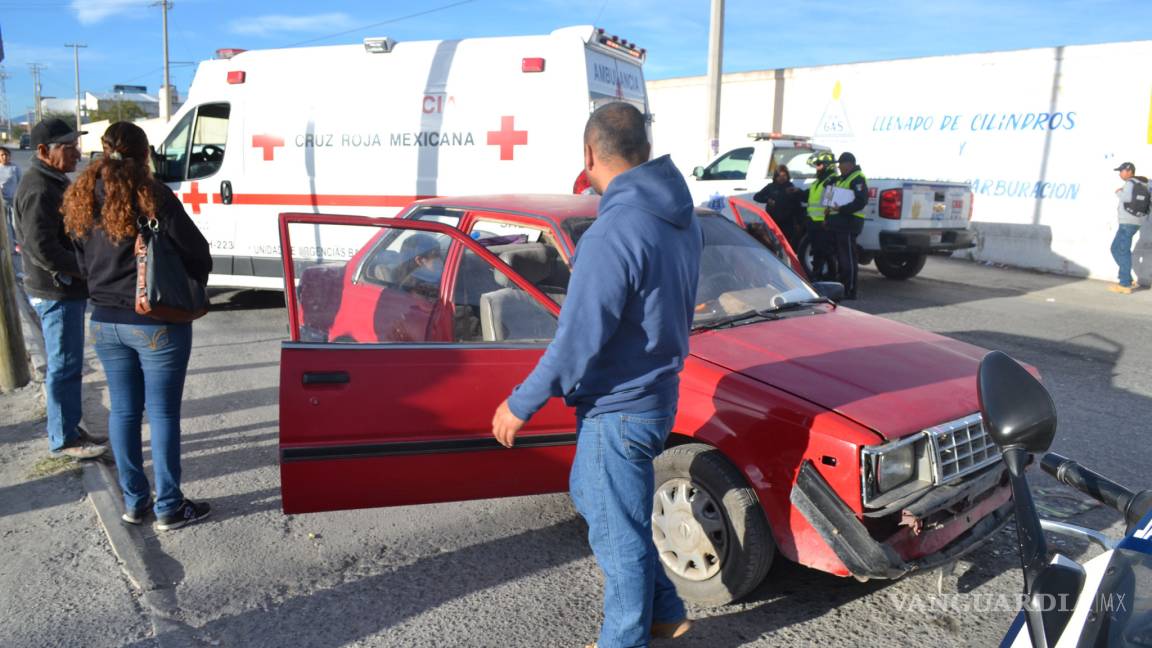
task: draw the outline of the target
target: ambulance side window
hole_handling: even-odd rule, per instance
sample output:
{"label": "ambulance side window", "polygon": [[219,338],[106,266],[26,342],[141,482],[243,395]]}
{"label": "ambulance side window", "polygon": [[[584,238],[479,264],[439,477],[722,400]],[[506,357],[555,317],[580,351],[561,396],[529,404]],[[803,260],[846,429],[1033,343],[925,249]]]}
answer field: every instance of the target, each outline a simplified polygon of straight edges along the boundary
{"label": "ambulance side window", "polygon": [[204,178],[213,175],[222,165],[226,148],[229,104],[205,104],[186,114],[175,127],[160,149],[156,175],[163,181],[170,182]]}

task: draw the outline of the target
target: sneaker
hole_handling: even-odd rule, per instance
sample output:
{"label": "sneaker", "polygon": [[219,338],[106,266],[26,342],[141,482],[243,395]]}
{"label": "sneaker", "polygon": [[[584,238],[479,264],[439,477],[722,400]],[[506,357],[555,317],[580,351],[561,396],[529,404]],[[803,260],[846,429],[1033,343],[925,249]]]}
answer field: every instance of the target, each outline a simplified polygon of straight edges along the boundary
{"label": "sneaker", "polygon": [[186,498],[177,509],[168,514],[159,516],[154,526],[155,530],[164,531],[174,530],[206,518],[210,512],[210,506],[207,502],[196,503]]}
{"label": "sneaker", "polygon": [[1110,291],[1122,294],[1130,294],[1134,291],[1132,286],[1125,286],[1118,284],[1114,284],[1109,286]]}
{"label": "sneaker", "polygon": [[140,525],[152,510],[153,503],[150,499],[145,505],[137,509],[133,509],[127,510],[122,514],[121,518],[124,523],[132,525]]}
{"label": "sneaker", "polygon": [[106,451],[106,447],[83,441],[79,439],[68,443],[63,447],[50,453],[54,456],[61,457],[63,456],[70,457],[75,460],[83,460],[92,459],[102,456]]}
{"label": "sneaker", "polygon": [[688,632],[692,626],[692,621],[686,618],[678,621],[664,622],[653,622],[651,629],[651,638],[672,639],[678,638]]}
{"label": "sneaker", "polygon": [[77,434],[80,441],[95,445],[105,445],[108,441],[107,437],[91,433],[83,424],[77,425]]}

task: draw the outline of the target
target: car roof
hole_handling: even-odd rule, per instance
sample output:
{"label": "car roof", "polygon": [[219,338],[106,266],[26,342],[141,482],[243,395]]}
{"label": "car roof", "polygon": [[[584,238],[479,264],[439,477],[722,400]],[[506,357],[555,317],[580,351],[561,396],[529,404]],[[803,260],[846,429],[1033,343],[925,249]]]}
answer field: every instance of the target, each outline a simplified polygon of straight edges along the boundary
{"label": "car roof", "polygon": [[[600,197],[596,195],[574,194],[497,194],[489,195],[442,197],[420,200],[413,203],[409,208],[430,207],[440,207],[452,209],[500,211],[549,218],[561,222],[571,218],[596,218]],[[712,210],[698,207],[694,210],[699,215],[715,214]]]}

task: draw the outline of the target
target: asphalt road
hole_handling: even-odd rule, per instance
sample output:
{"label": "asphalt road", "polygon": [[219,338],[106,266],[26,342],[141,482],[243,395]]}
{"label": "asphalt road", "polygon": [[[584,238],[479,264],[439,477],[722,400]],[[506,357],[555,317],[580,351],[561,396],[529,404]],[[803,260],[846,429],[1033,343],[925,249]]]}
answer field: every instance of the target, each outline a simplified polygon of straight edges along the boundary
{"label": "asphalt road", "polygon": [[[12,395],[0,397],[15,424],[0,423],[0,448],[19,449],[0,468],[0,608],[0,645],[177,646],[580,646],[594,639],[599,625],[600,577],[584,538],[585,529],[565,494],[365,511],[286,516],[279,511],[277,444],[278,345],[287,328],[280,294],[241,290],[215,295],[215,311],[197,323],[184,407],[184,481],[187,496],[211,501],[214,515],[203,523],[158,537],[148,528],[128,531],[148,579],[114,573],[116,561],[84,494],[94,469],[33,479],[21,477],[40,447],[33,413],[20,408]],[[857,308],[1011,354],[1040,368],[1060,410],[1060,429],[1054,448],[1135,487],[1152,487],[1142,462],[1148,457],[1146,422],[1152,419],[1151,291],[1120,297],[1095,282],[933,259],[920,278],[896,283],[864,270]],[[690,612],[699,622],[689,635],[668,645],[699,647],[805,645],[995,645],[1014,614],[1012,603],[1021,586],[1012,528],[959,564],[954,574],[927,573],[890,583],[835,578],[778,560],[763,585],[736,605]],[[1040,477],[1038,499],[1050,513],[1116,528],[1114,516]],[[89,356],[85,417],[100,427],[108,404],[97,362]],[[37,541],[38,524],[55,524],[56,545]],[[1055,542],[1055,547],[1074,556],[1096,553],[1079,543]],[[65,600],[63,624],[56,600]]]}

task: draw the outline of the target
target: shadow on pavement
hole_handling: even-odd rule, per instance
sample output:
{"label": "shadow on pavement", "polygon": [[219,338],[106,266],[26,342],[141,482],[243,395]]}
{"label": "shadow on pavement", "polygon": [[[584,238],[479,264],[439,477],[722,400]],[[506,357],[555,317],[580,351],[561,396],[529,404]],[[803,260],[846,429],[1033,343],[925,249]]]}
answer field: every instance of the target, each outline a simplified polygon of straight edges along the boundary
{"label": "shadow on pavement", "polygon": [[211,306],[211,311],[250,310],[285,308],[285,303],[283,291],[248,289],[250,290],[219,289],[209,289],[209,298]]}

